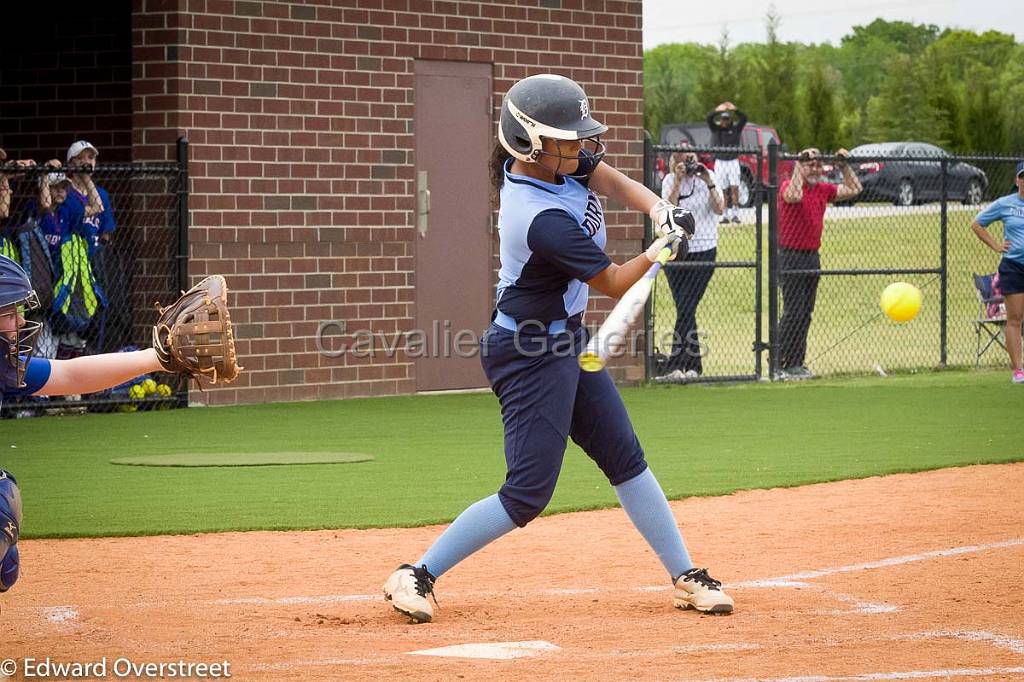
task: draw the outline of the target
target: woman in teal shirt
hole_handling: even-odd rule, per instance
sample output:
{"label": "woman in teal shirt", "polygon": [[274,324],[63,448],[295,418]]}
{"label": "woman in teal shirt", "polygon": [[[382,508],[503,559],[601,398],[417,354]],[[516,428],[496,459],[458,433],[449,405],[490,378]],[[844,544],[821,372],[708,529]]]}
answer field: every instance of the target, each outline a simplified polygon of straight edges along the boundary
{"label": "woman in teal shirt", "polygon": [[[1013,372],[1012,381],[1017,384],[1024,384],[1024,369],[1022,365],[1022,322],[1024,318],[1024,161],[1017,164],[1015,178],[1017,192],[997,199],[978,215],[972,226],[975,233],[984,243],[1002,256],[998,270],[1000,287],[1005,297],[1007,320],[1005,331],[1006,348],[1010,357]],[[1002,221],[1004,228],[1004,240],[1001,244],[987,230],[987,226],[996,221]]]}

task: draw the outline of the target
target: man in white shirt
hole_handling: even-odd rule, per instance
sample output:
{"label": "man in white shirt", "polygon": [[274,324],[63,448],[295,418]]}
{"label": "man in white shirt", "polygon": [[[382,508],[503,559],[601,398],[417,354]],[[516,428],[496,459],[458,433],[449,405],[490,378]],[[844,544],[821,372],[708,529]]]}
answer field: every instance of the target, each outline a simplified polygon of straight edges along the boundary
{"label": "man in white shirt", "polygon": [[692,212],[696,226],[685,260],[686,266],[665,267],[666,276],[676,305],[677,315],[672,342],[672,351],[659,380],[672,382],[696,379],[703,373],[701,344],[696,319],[696,310],[713,274],[717,252],[718,226],[717,220],[724,210],[723,198],[716,186],[714,178],[693,152],[674,152],[671,158],[670,171],[663,179],[661,197],[673,204]]}

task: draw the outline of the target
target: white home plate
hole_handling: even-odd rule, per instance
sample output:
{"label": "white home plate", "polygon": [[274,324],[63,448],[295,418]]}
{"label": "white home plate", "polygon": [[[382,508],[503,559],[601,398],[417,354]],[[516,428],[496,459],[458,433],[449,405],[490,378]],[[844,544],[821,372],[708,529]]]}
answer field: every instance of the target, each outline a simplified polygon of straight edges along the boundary
{"label": "white home plate", "polygon": [[408,652],[412,655],[470,658],[504,660],[537,656],[545,652],[560,650],[560,647],[545,641],[523,641],[521,642],[482,643],[474,643],[454,645],[438,648]]}

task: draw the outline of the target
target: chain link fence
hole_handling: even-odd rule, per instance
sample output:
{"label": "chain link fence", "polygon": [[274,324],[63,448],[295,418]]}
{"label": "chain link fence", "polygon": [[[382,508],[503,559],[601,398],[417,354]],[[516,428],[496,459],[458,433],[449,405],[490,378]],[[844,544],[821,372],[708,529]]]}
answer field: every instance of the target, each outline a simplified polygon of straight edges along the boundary
{"label": "chain link fence", "polygon": [[[0,224],[0,252],[17,260],[28,273],[41,305],[25,317],[44,323],[35,345],[35,357],[65,359],[95,354],[120,352],[150,347],[155,301],[172,302],[187,282],[187,140],[179,141],[179,163],[163,165],[119,164],[101,165],[90,173],[104,210],[93,217],[84,213],[89,200],[76,190],[85,184],[69,169],[14,169],[8,164],[6,173],[12,190],[9,214]],[[187,404],[187,384],[174,374],[154,373],[99,393],[76,396],[5,398],[0,415],[6,418],[89,411],[126,411],[165,409]],[[44,209],[43,185],[49,193],[50,209]]]}
{"label": "chain link fence", "polygon": [[[727,217],[723,200],[716,200],[705,180],[715,183],[713,171],[706,175],[691,163],[691,172],[686,172],[681,153],[694,154],[703,167],[712,167],[716,147],[653,147],[647,157],[647,185],[660,196],[669,197],[676,190],[676,203],[692,212],[698,225],[688,256],[667,262],[656,282],[648,305],[653,354],[648,363],[648,375],[660,381],[719,381],[755,379],[761,374],[763,299],[762,293],[763,207],[747,189],[739,196],[742,207],[734,221]],[[745,187],[759,187],[755,179],[763,175],[766,167],[758,149],[740,149],[741,178]],[[682,163],[684,173],[673,175],[672,168]]]}
{"label": "chain link fence", "polygon": [[[647,332],[652,335],[654,352],[647,362],[649,379],[678,382],[771,378],[793,379],[807,376],[902,372],[951,366],[1005,367],[998,306],[982,302],[975,275],[991,276],[1000,258],[976,238],[969,225],[991,201],[1014,191],[1015,157],[953,156],[936,147],[920,143],[892,143],[855,148],[848,168],[862,190],[848,199],[831,202],[825,212],[819,249],[801,233],[800,221],[779,198],[799,158],[776,149],[739,149],[744,182],[750,183],[749,199],[735,212],[739,220],[715,221],[717,242],[712,261],[705,253],[669,264],[657,282],[648,309]],[[925,300],[917,319],[905,324],[893,323],[878,308],[881,291],[894,281],[907,281],[921,288]],[[660,196],[677,153],[692,152],[708,168],[714,165],[715,148],[647,146],[645,183]],[[822,180],[840,186],[845,179],[833,156],[820,156]],[[995,225],[993,235],[1001,240],[1001,224]],[[703,294],[692,283],[700,284],[709,279]]]}

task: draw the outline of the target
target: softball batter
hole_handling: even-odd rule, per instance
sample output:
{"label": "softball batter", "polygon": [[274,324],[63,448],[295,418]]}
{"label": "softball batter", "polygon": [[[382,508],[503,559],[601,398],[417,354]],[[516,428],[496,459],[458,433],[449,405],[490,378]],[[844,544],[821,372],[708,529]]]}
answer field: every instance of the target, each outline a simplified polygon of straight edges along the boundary
{"label": "softball batter", "polygon": [[[674,584],[674,606],[712,613],[731,613],[734,601],[705,570],[693,566],[662,489],[649,468],[620,397],[607,371],[581,372],[577,359],[588,338],[582,322],[590,287],[617,299],[644,274],[664,246],[673,243],[684,248],[695,224],[689,212],[674,207],[606,163],[600,138],[608,128],[591,117],[587,96],[577,83],[559,75],[541,74],[518,81],[504,96],[491,172],[499,197],[500,268],[496,309],[481,342],[482,365],[503,412],[507,476],[499,492],[466,508],[414,565],[403,564],[385,581],[384,594],[396,610],[421,623],[432,620],[433,583],[460,561],[515,528],[525,526],[542,512],[553,495],[569,436],[603,470],[632,522],[658,555]],[[660,236],[646,252],[619,266],[604,253],[607,235],[599,193],[650,215]]]}

